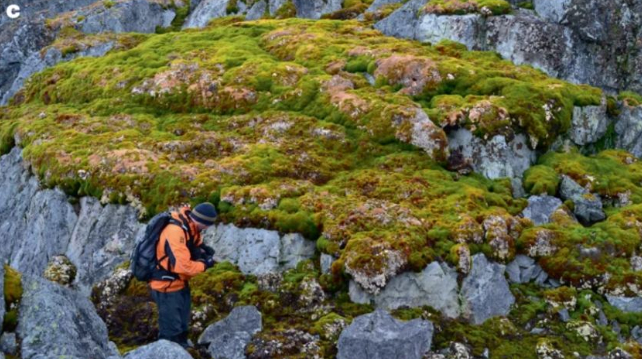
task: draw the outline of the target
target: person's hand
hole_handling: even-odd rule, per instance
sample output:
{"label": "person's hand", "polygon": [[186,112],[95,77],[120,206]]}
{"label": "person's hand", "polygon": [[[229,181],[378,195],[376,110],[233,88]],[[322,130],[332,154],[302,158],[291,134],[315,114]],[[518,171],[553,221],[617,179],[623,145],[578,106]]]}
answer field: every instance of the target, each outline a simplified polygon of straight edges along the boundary
{"label": "person's hand", "polygon": [[215,262],[216,263],[213,257],[208,257],[204,259],[199,260],[205,264],[205,270],[206,270],[214,266]]}
{"label": "person's hand", "polygon": [[211,247],[206,245],[202,245],[201,247],[204,252],[209,256],[213,256],[215,254],[215,250]]}

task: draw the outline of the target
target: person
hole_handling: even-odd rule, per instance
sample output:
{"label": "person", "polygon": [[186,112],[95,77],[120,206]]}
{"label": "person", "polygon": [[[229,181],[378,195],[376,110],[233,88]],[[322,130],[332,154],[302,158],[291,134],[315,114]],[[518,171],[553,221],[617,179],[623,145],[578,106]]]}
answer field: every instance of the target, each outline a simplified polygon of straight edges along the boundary
{"label": "person", "polygon": [[201,236],[201,232],[214,224],[217,214],[215,207],[210,203],[203,203],[196,206],[193,210],[188,207],[183,207],[171,214],[173,221],[162,230],[156,249],[158,265],[157,269],[165,275],[151,279],[150,284],[152,296],[158,307],[159,339],[166,339],[177,343],[188,349],[192,345],[188,340],[188,332],[191,313],[191,297],[189,283],[190,278],[202,273],[215,264],[213,257],[215,251],[210,247],[204,245]]}

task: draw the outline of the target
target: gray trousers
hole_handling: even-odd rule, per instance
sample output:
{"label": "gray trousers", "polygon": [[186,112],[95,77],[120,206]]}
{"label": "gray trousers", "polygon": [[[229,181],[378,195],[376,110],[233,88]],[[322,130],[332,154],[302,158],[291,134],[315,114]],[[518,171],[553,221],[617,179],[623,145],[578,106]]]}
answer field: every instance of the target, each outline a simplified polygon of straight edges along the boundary
{"label": "gray trousers", "polygon": [[152,296],[158,307],[159,339],[164,339],[176,342],[183,345],[187,344],[187,337],[191,311],[191,298],[189,285],[179,291],[167,293],[152,290]]}

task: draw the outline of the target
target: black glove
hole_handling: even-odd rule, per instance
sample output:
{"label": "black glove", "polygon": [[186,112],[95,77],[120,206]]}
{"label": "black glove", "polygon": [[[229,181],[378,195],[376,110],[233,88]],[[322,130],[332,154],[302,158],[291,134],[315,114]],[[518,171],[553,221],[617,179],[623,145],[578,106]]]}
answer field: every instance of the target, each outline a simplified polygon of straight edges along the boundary
{"label": "black glove", "polygon": [[213,257],[207,257],[207,258],[199,260],[205,264],[205,270],[206,270],[214,266],[215,262],[216,263]]}
{"label": "black glove", "polygon": [[208,256],[212,257],[215,253],[215,250],[211,247],[206,245],[202,245],[201,248],[207,255]]}

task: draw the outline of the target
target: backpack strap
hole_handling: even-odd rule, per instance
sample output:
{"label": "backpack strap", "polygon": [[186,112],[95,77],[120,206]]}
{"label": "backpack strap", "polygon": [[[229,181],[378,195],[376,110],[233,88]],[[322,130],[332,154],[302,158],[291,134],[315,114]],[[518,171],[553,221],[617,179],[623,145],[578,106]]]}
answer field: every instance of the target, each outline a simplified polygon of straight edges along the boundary
{"label": "backpack strap", "polygon": [[[179,279],[179,276],[171,271],[171,263],[167,268],[163,268],[162,261],[169,258],[168,249],[169,248],[165,248],[165,255],[157,260],[157,267],[152,275],[152,279],[172,282]],[[181,217],[181,221],[174,219],[173,217],[169,219],[168,225],[175,225],[181,228],[185,233],[186,238],[188,238],[188,248],[190,242],[193,242],[193,237],[190,232],[186,221],[182,215],[178,215]],[[166,247],[168,247],[167,244],[166,242]]]}

